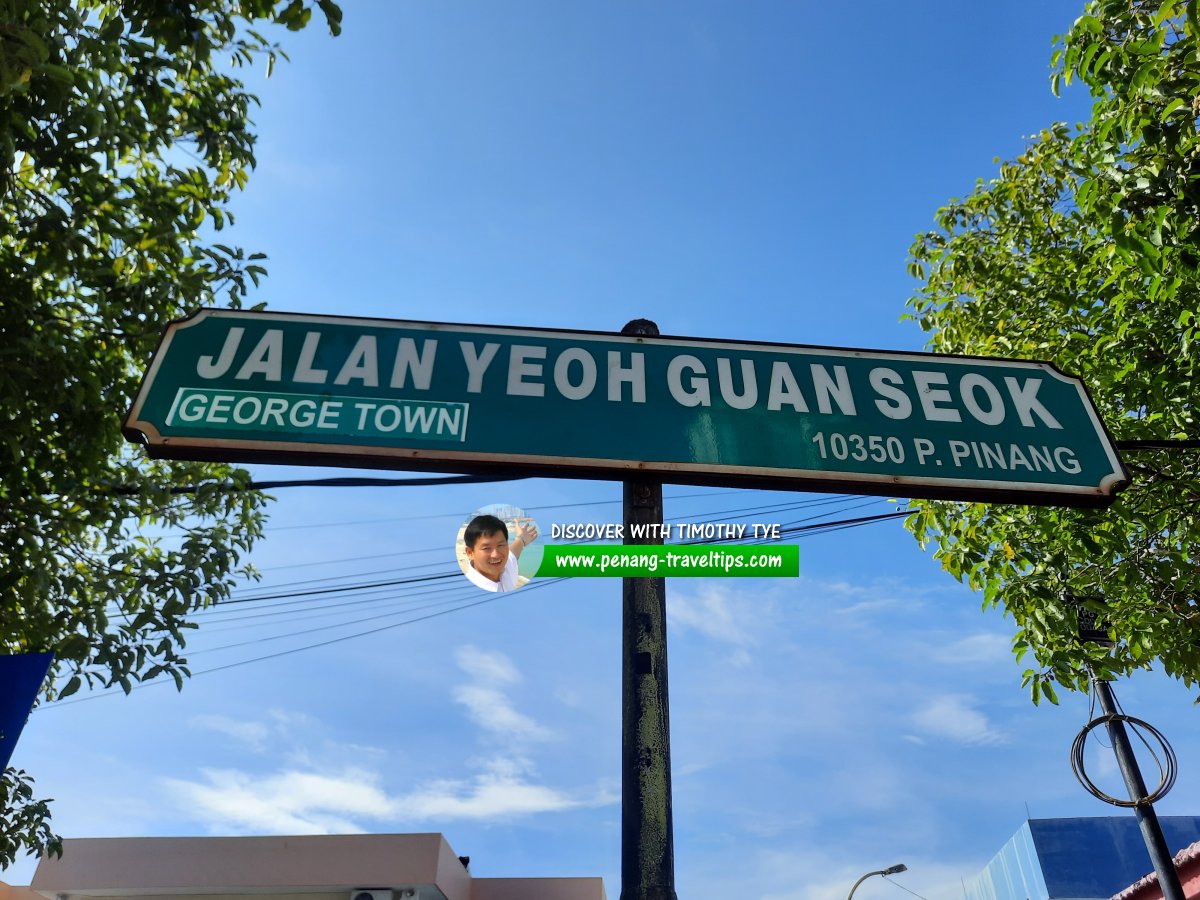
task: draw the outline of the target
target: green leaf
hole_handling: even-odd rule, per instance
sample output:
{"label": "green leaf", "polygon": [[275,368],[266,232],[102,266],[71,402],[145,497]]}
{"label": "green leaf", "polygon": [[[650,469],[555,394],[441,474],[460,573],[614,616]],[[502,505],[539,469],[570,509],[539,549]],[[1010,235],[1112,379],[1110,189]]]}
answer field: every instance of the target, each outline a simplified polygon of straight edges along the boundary
{"label": "green leaf", "polygon": [[[1200,179],[1195,172],[1200,146],[1191,98],[1200,91],[1197,2],[1139,4],[1091,3],[1056,51],[1057,74],[1077,72],[1093,92],[1091,116],[1073,130],[1057,124],[1043,129],[1014,160],[1001,163],[999,174],[937,212],[937,230],[915,236],[907,268],[920,283],[908,303],[908,317],[928,332],[930,350],[951,353],[1047,360],[1085,379],[1103,421],[1118,440],[1195,440],[1200,399],[1200,358],[1195,341],[1200,310]],[[1106,510],[914,501],[906,526],[946,573],[982,588],[984,610],[997,606],[1016,623],[1013,652],[1038,664],[1021,679],[1034,702],[1058,700],[1057,690],[1085,688],[1088,665],[1114,677],[1156,664],[1189,687],[1200,684],[1200,619],[1194,607],[1200,585],[1200,475],[1191,449],[1125,453],[1135,478]],[[1079,643],[1065,596],[1104,597],[1103,610],[1114,645],[1106,651]],[[1168,45],[1164,36],[1187,30],[1187,37]]]}
{"label": "green leaf", "polygon": [[62,699],[70,696],[78,691],[82,684],[82,680],[79,675],[75,675],[70,679],[66,685],[58,694],[58,699]]}
{"label": "green leaf", "polygon": [[44,76],[55,82],[65,86],[73,85],[75,81],[75,76],[69,69],[64,66],[50,63],[42,63],[33,67],[33,72],[35,75]]}
{"label": "green leaf", "polygon": [[1185,106],[1185,101],[1181,98],[1177,97],[1168,102],[1164,108],[1160,116],[1160,121],[1165,121],[1175,112]]}
{"label": "green leaf", "polygon": [[[0,273],[5,283],[0,318],[0,403],[8,414],[0,442],[0,651],[50,650],[58,661],[42,700],[62,699],[95,682],[129,691],[137,682],[169,671],[178,688],[189,675],[181,656],[194,611],[226,598],[262,528],[266,497],[216,489],[249,478],[230,465],[151,460],[124,439],[115,407],[131,396],[162,326],[195,307],[242,303],[262,275],[260,255],[214,245],[212,230],[231,222],[230,201],[254,167],[255,132],[248,114],[257,101],[225,63],[265,54],[286,58],[284,50],[253,35],[276,20],[296,31],[311,15],[305,4],[275,0],[206,0],[201,3],[95,3],[90,0],[20,0],[0,28],[0,161],[10,180],[0,192]],[[0,781],[0,869],[23,847],[52,854],[60,846],[48,824],[49,806],[34,799],[30,781]],[[172,484],[197,485],[196,494],[171,495]],[[340,23],[340,8],[321,3],[327,20]],[[175,8],[194,12],[199,29]]]}

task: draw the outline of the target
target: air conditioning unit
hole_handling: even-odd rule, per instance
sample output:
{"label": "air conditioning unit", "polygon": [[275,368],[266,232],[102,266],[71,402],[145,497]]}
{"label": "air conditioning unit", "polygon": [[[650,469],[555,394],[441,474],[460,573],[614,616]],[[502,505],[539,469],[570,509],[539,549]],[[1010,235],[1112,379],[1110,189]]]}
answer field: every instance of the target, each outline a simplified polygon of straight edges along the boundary
{"label": "air conditioning unit", "polygon": [[394,893],[392,889],[359,888],[350,891],[350,895],[349,900],[394,900]]}

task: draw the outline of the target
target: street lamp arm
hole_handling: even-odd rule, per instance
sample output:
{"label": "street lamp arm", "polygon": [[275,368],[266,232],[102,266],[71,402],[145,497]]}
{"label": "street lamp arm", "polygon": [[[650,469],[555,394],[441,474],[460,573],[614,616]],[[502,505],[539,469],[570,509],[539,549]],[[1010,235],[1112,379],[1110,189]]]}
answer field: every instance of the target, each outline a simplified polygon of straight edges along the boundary
{"label": "street lamp arm", "polygon": [[878,870],[869,872],[861,876],[853,885],[848,895],[847,900],[852,900],[854,893],[861,884],[866,879],[875,875],[882,875],[885,870]]}
{"label": "street lamp arm", "polygon": [[876,875],[885,876],[907,871],[906,865],[902,864],[896,864],[885,869],[870,871],[860,877],[853,885],[848,895],[847,900],[852,900],[855,892],[860,885],[868,878]]}

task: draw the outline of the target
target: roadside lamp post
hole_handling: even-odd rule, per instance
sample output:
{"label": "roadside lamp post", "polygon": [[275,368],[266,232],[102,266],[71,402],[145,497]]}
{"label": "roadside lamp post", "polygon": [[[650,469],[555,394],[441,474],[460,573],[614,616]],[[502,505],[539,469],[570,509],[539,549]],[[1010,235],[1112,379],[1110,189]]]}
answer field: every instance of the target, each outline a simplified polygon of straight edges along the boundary
{"label": "roadside lamp post", "polygon": [[872,876],[878,875],[883,876],[896,874],[907,871],[907,865],[900,863],[881,870],[870,871],[863,875],[855,882],[850,891],[847,900],[852,900],[856,890],[863,881]]}

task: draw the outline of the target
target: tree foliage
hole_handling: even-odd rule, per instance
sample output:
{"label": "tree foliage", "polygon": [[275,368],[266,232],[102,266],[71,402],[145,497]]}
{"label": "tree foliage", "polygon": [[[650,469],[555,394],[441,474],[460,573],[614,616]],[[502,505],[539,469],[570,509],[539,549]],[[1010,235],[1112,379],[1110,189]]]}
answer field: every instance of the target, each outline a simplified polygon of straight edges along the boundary
{"label": "tree foliage", "polygon": [[[230,466],[146,461],[126,448],[119,425],[165,322],[203,305],[239,304],[264,273],[259,256],[213,240],[233,220],[227,206],[254,166],[251,108],[256,102],[237,75],[249,63],[272,64],[280,49],[255,27],[304,28],[314,8],[302,0],[0,0],[0,653],[52,651],[58,659],[42,699],[65,698],[84,684],[131,689],[135,682],[170,676],[179,686],[189,671],[183,653],[190,612],[226,597],[263,522],[263,495],[242,490],[248,475]],[[0,864],[10,862],[22,844],[31,852],[55,848],[44,801],[35,801],[28,776],[8,770],[0,786]],[[341,13],[331,0],[316,0],[332,32],[338,33]]]}
{"label": "tree foliage", "polygon": [[[936,351],[1048,360],[1083,378],[1116,440],[1174,441],[1199,439],[1200,363],[1197,329],[1200,301],[1200,32],[1195,1],[1094,0],[1058,44],[1053,57],[1053,90],[1074,82],[1086,84],[1094,100],[1090,119],[1073,129],[1059,123],[1040,133],[1017,159],[1002,165],[998,176],[938,211],[937,230],[918,237],[911,251],[911,270],[924,284],[908,304]],[[921,543],[931,543],[944,569],[982,592],[985,607],[1001,605],[1019,626],[1013,643],[1019,659],[1029,651],[1037,664],[1024,675],[1035,702],[1043,695],[1056,702],[1054,684],[1087,690],[1087,666],[1104,676],[1158,664],[1191,687],[1200,680],[1200,452],[1171,448],[1124,455],[1134,481],[1106,511],[923,502],[907,523]],[[1072,596],[1104,616],[1115,645],[1081,645],[1075,637],[1078,607]]]}

